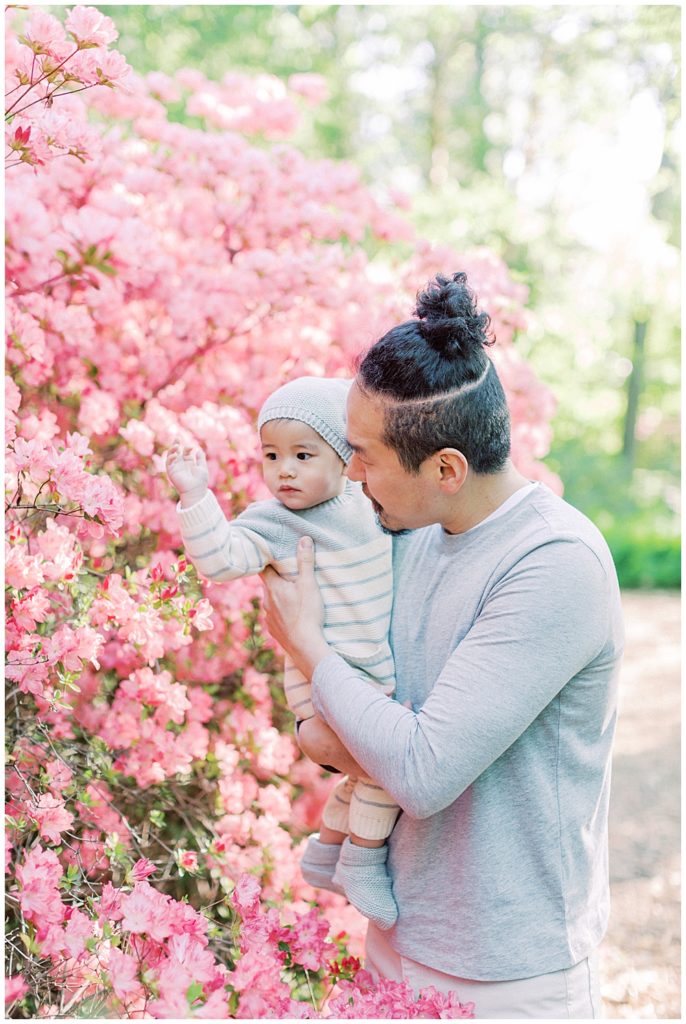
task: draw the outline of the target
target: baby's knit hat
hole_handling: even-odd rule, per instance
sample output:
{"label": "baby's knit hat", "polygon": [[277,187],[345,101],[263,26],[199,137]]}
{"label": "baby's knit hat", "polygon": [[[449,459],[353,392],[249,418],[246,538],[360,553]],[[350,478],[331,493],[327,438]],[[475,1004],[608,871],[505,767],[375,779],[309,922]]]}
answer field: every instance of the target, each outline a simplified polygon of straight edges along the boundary
{"label": "baby's knit hat", "polygon": [[294,419],[307,424],[321,436],[347,464],[352,456],[352,449],[346,440],[346,400],[352,381],[336,378],[301,377],[287,383],[271,394],[263,404],[258,417],[258,431],[268,422],[277,419]]}

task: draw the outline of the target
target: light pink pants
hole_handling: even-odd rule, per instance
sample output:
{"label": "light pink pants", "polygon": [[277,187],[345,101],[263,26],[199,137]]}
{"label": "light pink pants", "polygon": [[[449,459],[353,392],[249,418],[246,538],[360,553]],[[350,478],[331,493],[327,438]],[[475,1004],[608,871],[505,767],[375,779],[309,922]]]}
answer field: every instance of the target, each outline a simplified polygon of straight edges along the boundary
{"label": "light pink pants", "polygon": [[409,982],[416,994],[420,989],[432,985],[441,992],[455,991],[462,1003],[474,1002],[475,1017],[482,1019],[595,1019],[601,1016],[597,953],[569,968],[546,974],[519,980],[487,982],[462,979],[425,966],[397,953],[389,944],[383,931],[369,924],[366,941],[366,967],[377,981],[379,977]]}

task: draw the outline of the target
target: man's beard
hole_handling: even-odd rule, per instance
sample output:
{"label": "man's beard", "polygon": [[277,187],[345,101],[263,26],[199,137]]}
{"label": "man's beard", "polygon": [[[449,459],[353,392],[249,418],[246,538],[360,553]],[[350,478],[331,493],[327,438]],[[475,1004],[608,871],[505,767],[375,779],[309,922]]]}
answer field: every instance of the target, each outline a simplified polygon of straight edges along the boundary
{"label": "man's beard", "polygon": [[380,517],[384,511],[383,507],[379,504],[363,486],[363,492],[372,505],[377,525],[384,534],[392,536],[400,536],[412,532],[410,529],[403,528],[397,529],[391,529],[383,524]]}
{"label": "man's beard", "polygon": [[380,529],[384,534],[396,537],[408,534],[413,531],[407,528],[391,529],[385,526],[381,521],[379,513],[376,511],[375,516],[376,522]]}

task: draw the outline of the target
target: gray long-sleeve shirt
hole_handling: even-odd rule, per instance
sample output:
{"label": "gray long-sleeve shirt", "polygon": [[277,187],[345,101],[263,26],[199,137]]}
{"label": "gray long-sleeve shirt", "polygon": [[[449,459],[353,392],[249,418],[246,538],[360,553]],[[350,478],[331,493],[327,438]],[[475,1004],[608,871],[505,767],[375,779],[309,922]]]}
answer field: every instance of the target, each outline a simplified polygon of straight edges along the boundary
{"label": "gray long-sleeve shirt", "polygon": [[338,655],[331,655],[318,665],[313,678],[313,704],[364,768],[404,809],[390,839],[389,865],[400,916],[388,939],[398,952],[439,971],[474,980],[507,980],[547,973],[573,965],[595,948],[606,928],[609,907],[607,833],[611,745],[615,727],[617,670],[624,642],[619,591],[611,556],[598,530],[580,513],[540,485],[510,511],[463,534],[449,535],[435,525],[395,539],[395,590],[391,637],[396,669],[396,701],[372,691]]}

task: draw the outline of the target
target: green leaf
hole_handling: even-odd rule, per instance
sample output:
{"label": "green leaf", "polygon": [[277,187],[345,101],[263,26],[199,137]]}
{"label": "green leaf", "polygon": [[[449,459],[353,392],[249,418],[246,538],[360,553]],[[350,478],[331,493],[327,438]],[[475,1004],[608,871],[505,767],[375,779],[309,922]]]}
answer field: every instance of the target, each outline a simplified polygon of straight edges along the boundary
{"label": "green leaf", "polygon": [[190,1006],[203,995],[203,986],[195,980],[188,988],[186,992],[186,996],[189,1006]]}
{"label": "green leaf", "polygon": [[26,948],[28,953],[32,955],[39,956],[40,954],[40,949],[33,936],[29,933],[24,932],[20,934],[20,939]]}

